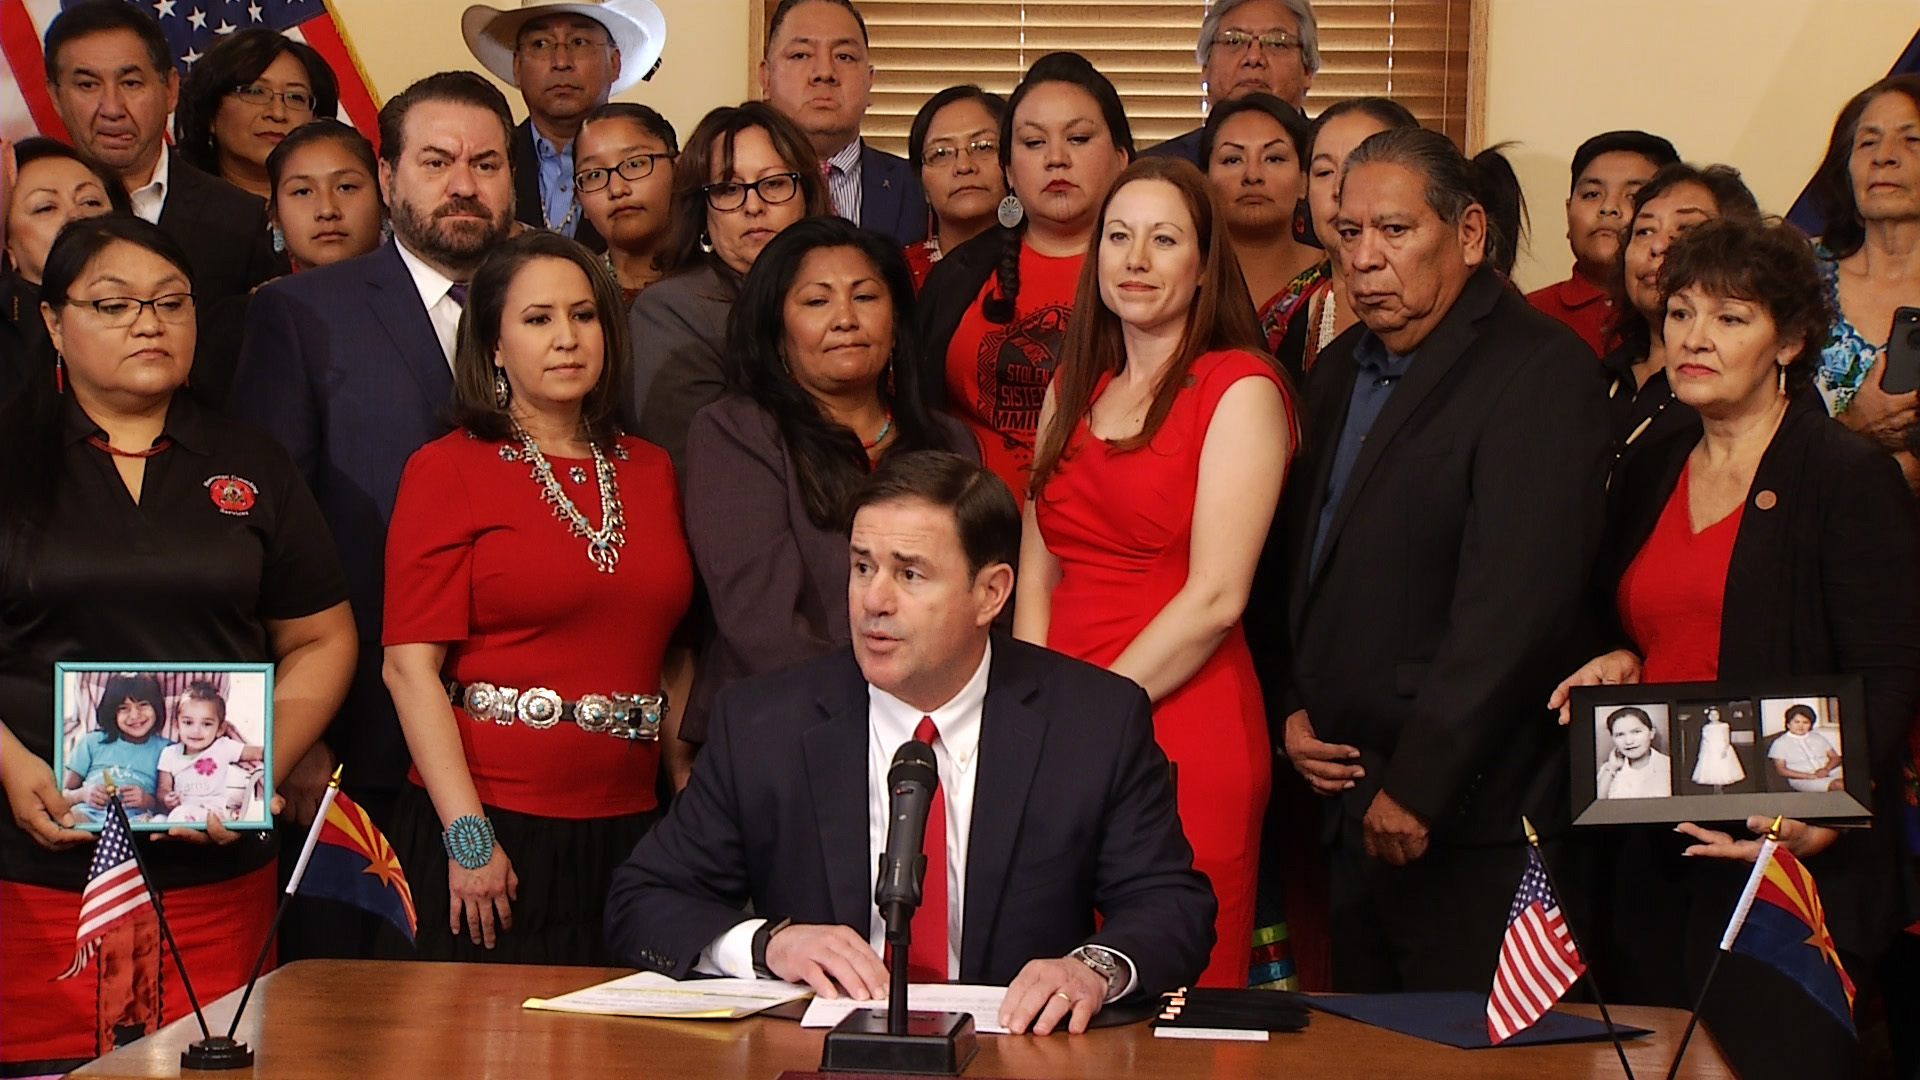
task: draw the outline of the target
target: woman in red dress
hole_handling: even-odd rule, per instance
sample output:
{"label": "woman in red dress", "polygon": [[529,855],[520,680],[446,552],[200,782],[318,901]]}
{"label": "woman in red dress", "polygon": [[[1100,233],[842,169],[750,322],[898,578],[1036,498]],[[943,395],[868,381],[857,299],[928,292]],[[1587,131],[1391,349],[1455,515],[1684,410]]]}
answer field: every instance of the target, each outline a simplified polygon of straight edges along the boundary
{"label": "woman in red dress", "polygon": [[1261,824],[1270,787],[1271,753],[1260,688],[1239,623],[1292,450],[1294,425],[1283,375],[1263,352],[1246,287],[1223,223],[1217,225],[1205,178],[1185,160],[1150,156],[1125,170],[1100,210],[1058,374],[1043,411],[1021,558],[1015,635],[1106,667],[1140,682],[1154,701],[1156,738],[1175,766],[1180,819],[1220,903],[1216,941],[1202,985],[1246,986]]}
{"label": "woman in red dress", "polygon": [[454,361],[457,430],[415,452],[402,477],[386,551],[385,677],[413,758],[412,783],[398,798],[391,840],[409,876],[419,917],[417,955],[424,959],[559,964],[603,964],[602,915],[611,872],[659,815],[656,790],[664,747],[676,748],[678,692],[661,696],[670,635],[690,604],[692,573],[671,464],[664,450],[618,432],[614,419],[626,349],[623,306],[615,284],[583,246],[539,229],[505,243],[473,276]]}

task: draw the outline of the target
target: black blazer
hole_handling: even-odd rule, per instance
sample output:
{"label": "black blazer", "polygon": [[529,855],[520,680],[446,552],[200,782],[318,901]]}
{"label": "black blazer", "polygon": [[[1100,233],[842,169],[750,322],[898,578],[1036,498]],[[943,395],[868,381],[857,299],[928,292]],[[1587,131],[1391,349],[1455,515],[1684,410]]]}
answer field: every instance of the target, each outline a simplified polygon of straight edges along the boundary
{"label": "black blazer", "polygon": [[[688,541],[714,614],[715,635],[702,651],[678,736],[688,742],[703,743],[713,699],[720,689],[751,674],[773,670],[826,653],[851,641],[847,595],[849,567],[847,530],[822,528],[809,517],[798,469],[775,417],[748,395],[727,395],[694,415],[686,436],[685,522]],[[962,422],[944,413],[931,414],[933,447],[959,453],[978,463],[980,453],[976,440]]]}
{"label": "black blazer", "polygon": [[[1180,829],[1167,760],[1153,741],[1150,704],[1144,692],[1120,676],[996,633],[983,714],[969,847],[960,979],[968,983],[1007,984],[1030,959],[1061,956],[1090,941],[1116,948],[1134,960],[1140,993],[1158,993],[1193,981],[1204,967],[1214,936],[1215,900]],[[864,939],[869,931],[875,872],[868,850],[868,686],[847,646],[810,662],[736,684],[721,694],[689,786],[613,875],[605,934],[616,961],[683,977],[710,943],[745,918],[745,903],[762,916],[853,927]]]}
{"label": "black blazer", "polygon": [[176,152],[169,154],[168,183],[157,225],[180,245],[192,265],[196,306],[204,314],[221,301],[244,294],[263,282],[287,272],[286,259],[272,250],[264,201],[195,167]]}
{"label": "black blazer", "polygon": [[[535,228],[549,228],[548,222],[542,218],[543,207],[539,181],[539,165],[530,119],[522,122],[513,129],[512,149],[515,195],[515,218]],[[576,212],[577,221],[573,238],[591,251],[598,253],[606,251],[606,243],[586,217],[583,209]]]}
{"label": "black blazer", "polygon": [[892,236],[899,245],[904,247],[924,240],[927,235],[929,210],[916,167],[902,158],[878,149],[863,141],[861,151],[861,226]]}
{"label": "black blazer", "polygon": [[916,296],[915,333],[920,346],[921,386],[933,408],[946,407],[945,371],[948,348],[966,314],[979,297],[981,289],[996,272],[1011,230],[995,224],[978,236],[963,243],[934,264]]}
{"label": "black blazer", "polygon": [[[1905,735],[1913,720],[1920,683],[1920,523],[1900,470],[1887,455],[1827,416],[1818,395],[1809,390],[1795,398],[1757,468],[1731,554],[1724,601],[1718,671],[1723,680],[1754,680],[1836,673],[1859,674],[1864,681],[1877,827],[1849,831],[1828,850],[1808,860],[1839,946],[1867,957],[1906,919],[1898,914],[1900,775]],[[1597,594],[1621,644],[1640,650],[1619,627],[1615,595],[1619,581],[1650,536],[1702,431],[1700,418],[1688,410],[1689,423],[1626,458],[1613,482]]]}
{"label": "black blazer", "polygon": [[385,537],[404,465],[414,450],[449,430],[445,415],[450,405],[453,377],[412,278],[392,242],[366,255],[287,277],[261,288],[248,303],[239,365],[229,399],[229,412],[270,432],[288,449],[319,504],[344,564],[363,654],[353,687],[329,734],[328,741],[366,785],[391,787],[403,782],[408,758],[380,672]]}
{"label": "black blazer", "polygon": [[1353,351],[1365,328],[1352,329],[1320,354],[1306,385],[1306,456],[1295,468],[1288,514],[1292,554],[1288,592],[1292,655],[1290,707],[1307,709],[1320,738],[1358,747],[1367,776],[1336,800],[1338,810],[1357,822],[1380,787],[1431,825],[1435,842],[1501,842],[1521,839],[1521,814],[1546,829],[1568,820],[1566,738],[1544,703],[1559,680],[1585,660],[1593,632],[1580,633],[1587,586],[1604,521],[1608,435],[1598,366],[1591,351],[1572,331],[1532,307],[1488,268],[1480,269],[1423,344],[1371,429],[1333,515],[1320,566],[1308,567],[1330,470],[1358,371]]}

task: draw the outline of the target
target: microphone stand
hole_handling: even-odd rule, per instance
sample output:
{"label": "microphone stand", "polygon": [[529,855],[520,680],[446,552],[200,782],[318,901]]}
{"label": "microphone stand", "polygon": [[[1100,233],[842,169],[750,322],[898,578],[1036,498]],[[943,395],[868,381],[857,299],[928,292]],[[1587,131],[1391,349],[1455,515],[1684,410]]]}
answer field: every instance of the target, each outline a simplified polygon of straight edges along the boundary
{"label": "microphone stand", "polygon": [[911,941],[911,922],[916,905],[909,902],[887,903],[885,912],[886,930],[885,936],[891,958],[888,1018],[888,1035],[905,1037],[908,1033],[908,1005],[909,983],[908,966],[905,959],[909,954]]}
{"label": "microphone stand", "polygon": [[[914,916],[923,899],[922,886],[929,862],[919,843],[926,825],[926,801],[913,802],[916,786],[921,799],[929,801],[936,782],[930,749],[913,741],[896,753],[889,785],[897,801],[890,807],[887,846],[880,855],[874,896],[885,922],[884,938],[889,948],[889,998],[885,1015],[872,1008],[851,1011],[825,1038],[820,1071],[958,1076],[977,1053],[978,1039],[971,1013],[909,1011],[909,954]],[[910,771],[916,764],[932,782],[918,786]],[[895,841],[909,836],[913,843],[895,849]],[[944,875],[947,869],[943,864],[936,871]],[[917,751],[922,762],[911,761]]]}

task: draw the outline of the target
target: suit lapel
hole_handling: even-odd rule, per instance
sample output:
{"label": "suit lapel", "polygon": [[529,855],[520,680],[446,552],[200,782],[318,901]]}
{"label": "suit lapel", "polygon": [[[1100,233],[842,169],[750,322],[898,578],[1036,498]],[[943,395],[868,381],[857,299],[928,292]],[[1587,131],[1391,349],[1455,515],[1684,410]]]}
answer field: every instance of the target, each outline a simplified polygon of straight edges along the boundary
{"label": "suit lapel", "polygon": [[432,323],[421,301],[418,289],[399,254],[396,241],[392,241],[370,261],[367,279],[369,306],[394,345],[398,357],[414,378],[422,393],[437,411],[449,400],[452,388],[451,373]]}
{"label": "suit lapel", "polygon": [[1047,721],[1026,704],[1040,688],[1029,673],[1019,669],[1017,645],[997,637],[983,709],[967,863],[960,972],[963,982],[984,970],[990,936],[996,924],[1032,782],[1037,769]]}
{"label": "suit lapel", "polygon": [[1303,440],[1310,451],[1308,485],[1299,496],[1304,506],[1290,522],[1297,547],[1288,589],[1289,617],[1291,631],[1297,635],[1305,612],[1308,587],[1312,579],[1313,542],[1325,501],[1335,448],[1350,405],[1358,368],[1350,344],[1358,339],[1358,332],[1350,331],[1321,355],[1309,374],[1306,415],[1310,426]]}
{"label": "suit lapel", "polygon": [[1475,338],[1475,323],[1492,309],[1506,287],[1492,270],[1483,267],[1471,277],[1459,298],[1431,335],[1417,347],[1417,355],[1399,384],[1395,386],[1369,431],[1346,482],[1328,530],[1318,567],[1309,567],[1310,584],[1330,562],[1333,548],[1366,482],[1398,432],[1445,380]]}
{"label": "suit lapel", "polygon": [[541,196],[539,186],[539,164],[532,133],[530,119],[522,122],[513,131],[514,182],[516,202],[515,217],[524,223],[543,228],[547,225],[542,218]]}
{"label": "suit lapel", "polygon": [[802,735],[805,770],[821,844],[834,921],[858,928],[864,937],[871,920],[874,866],[869,866],[868,709],[867,685],[849,651],[843,651],[844,668],[834,684],[820,693],[818,720]]}
{"label": "suit lapel", "polygon": [[862,167],[861,226],[889,234],[894,231],[901,197],[887,160],[863,141],[861,151]]}

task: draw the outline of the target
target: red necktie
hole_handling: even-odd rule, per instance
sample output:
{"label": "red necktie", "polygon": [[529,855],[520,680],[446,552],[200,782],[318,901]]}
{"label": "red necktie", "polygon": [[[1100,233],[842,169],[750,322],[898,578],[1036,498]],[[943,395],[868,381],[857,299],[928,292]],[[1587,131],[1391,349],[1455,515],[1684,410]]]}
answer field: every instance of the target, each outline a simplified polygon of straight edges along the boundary
{"label": "red necktie", "polygon": [[[913,917],[907,963],[910,982],[948,982],[948,883],[946,845],[946,817],[943,787],[936,787],[927,821],[923,850],[927,859],[922,902]],[[933,746],[940,737],[930,717],[923,717],[913,735],[916,740]]]}
{"label": "red necktie", "polygon": [[840,207],[838,196],[834,191],[831,181],[836,169],[834,163],[823,158],[818,163],[820,175],[829,195],[829,200],[835,214],[845,216]]}

